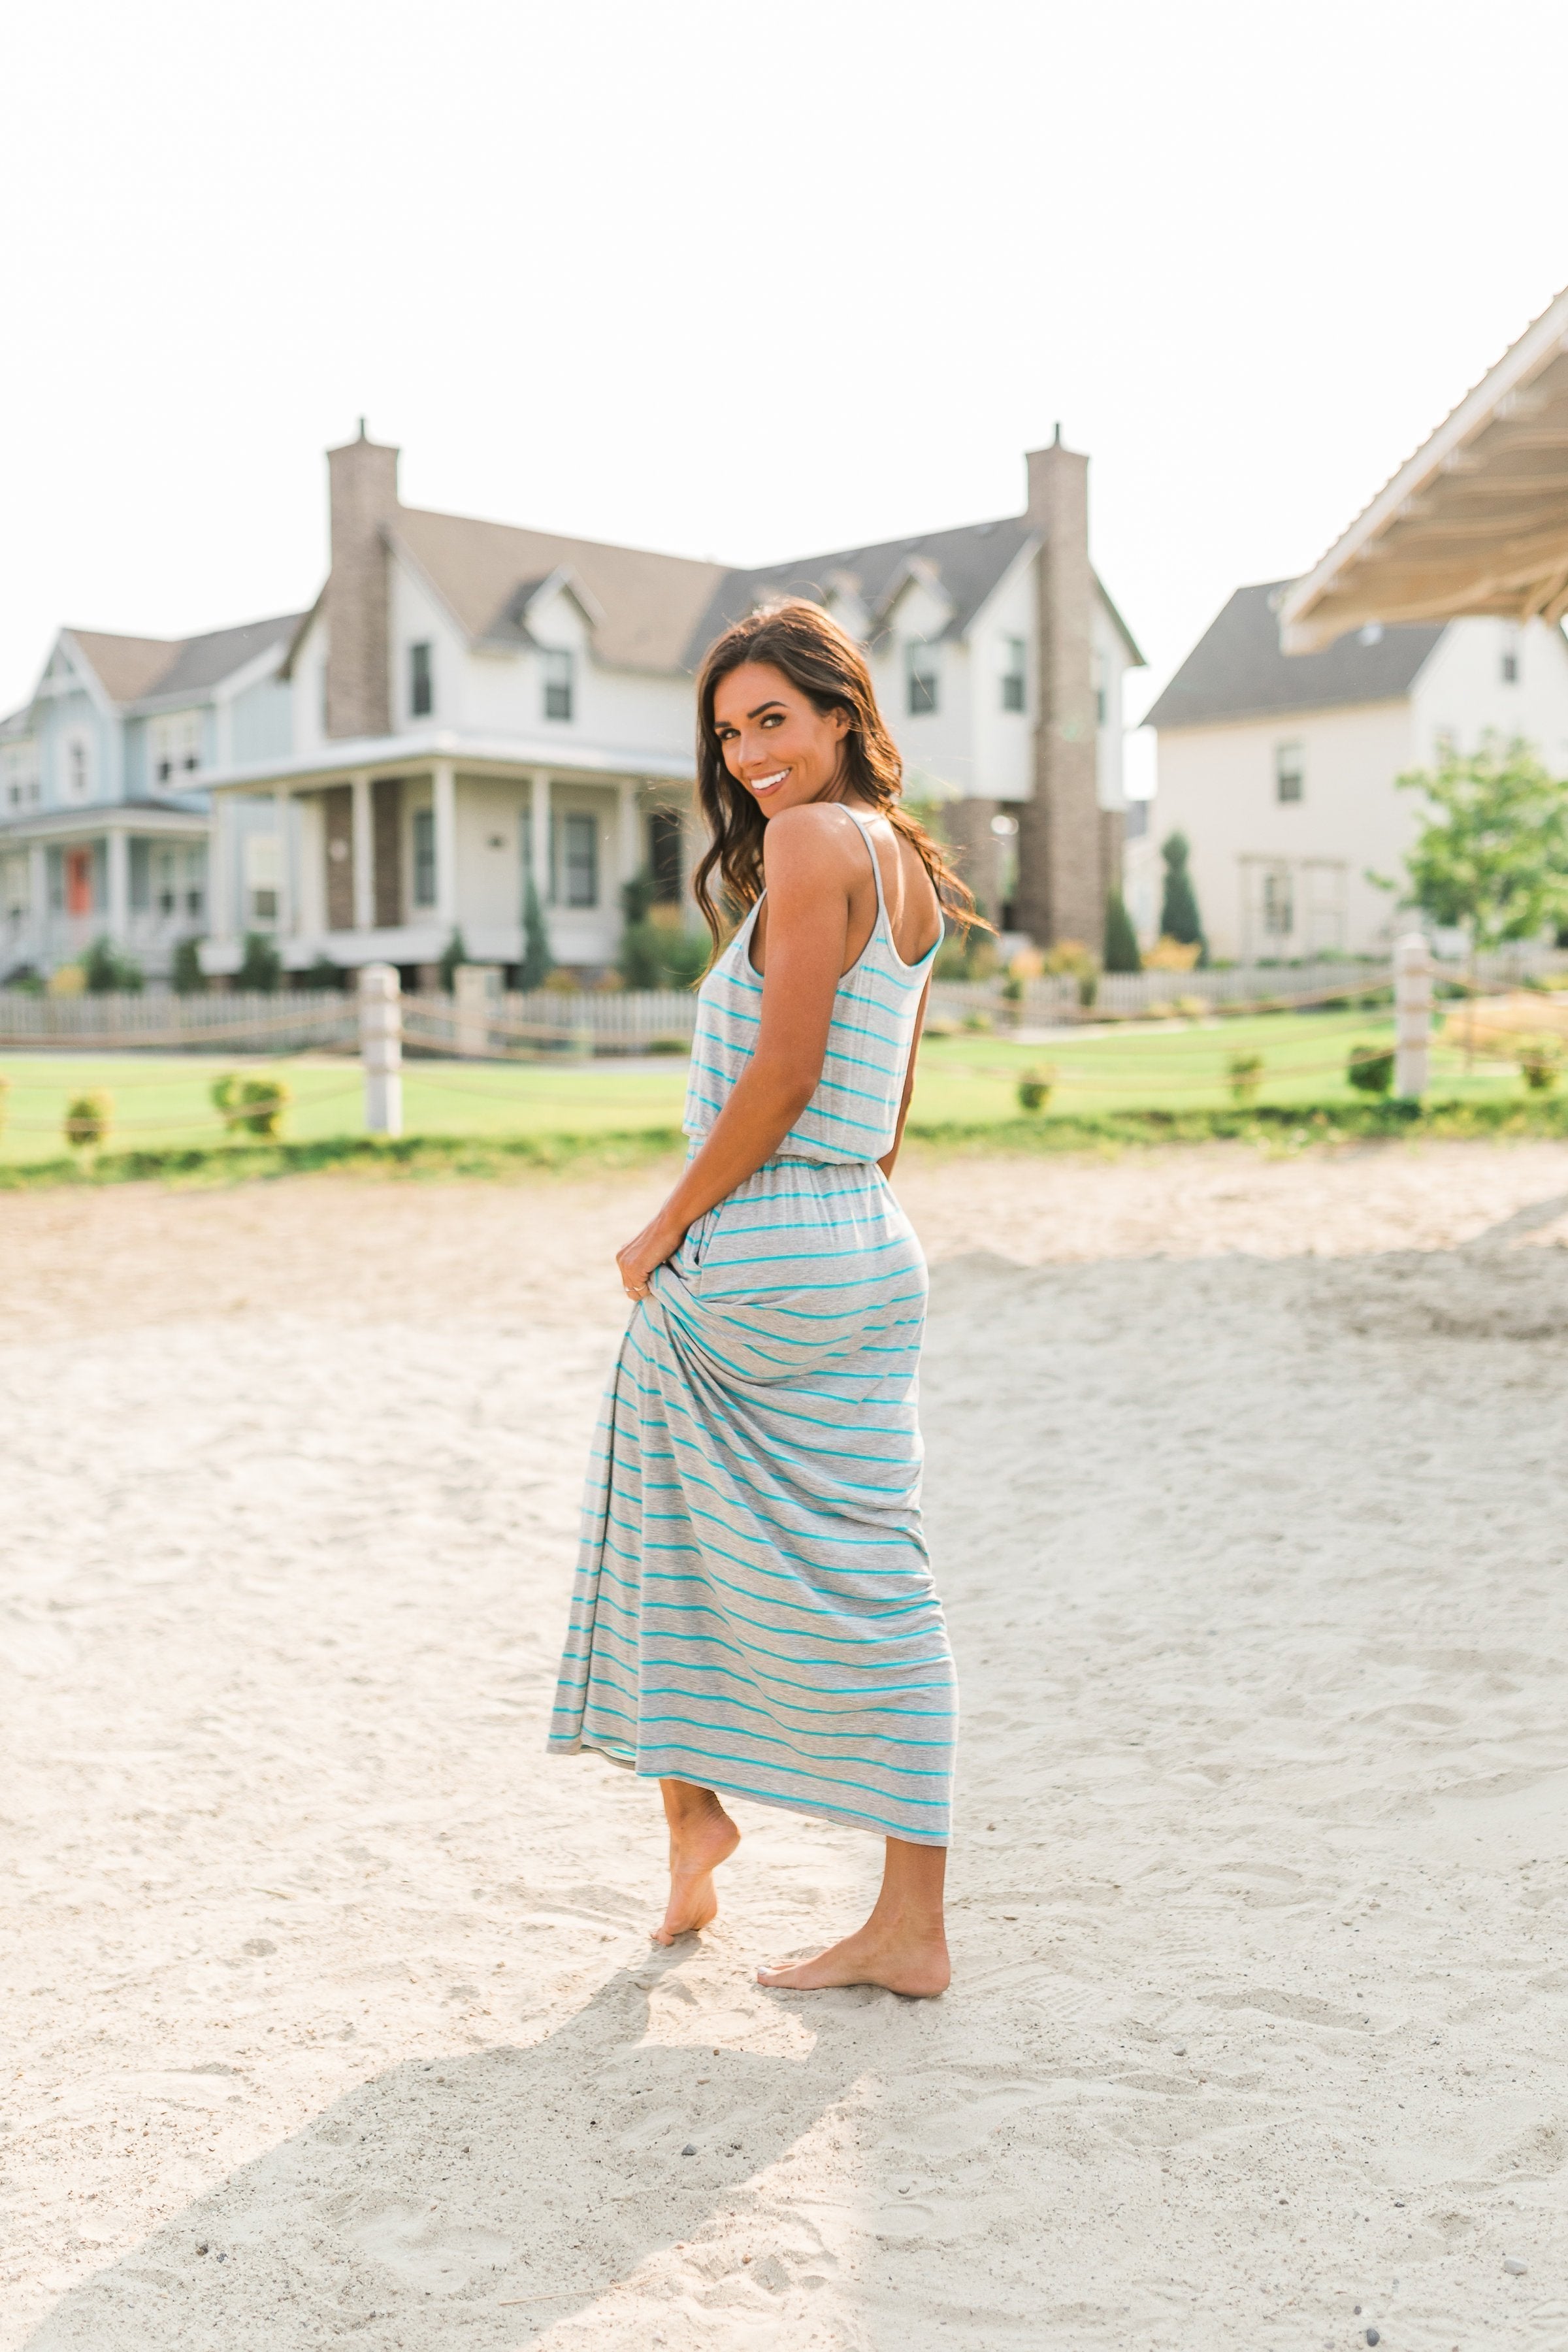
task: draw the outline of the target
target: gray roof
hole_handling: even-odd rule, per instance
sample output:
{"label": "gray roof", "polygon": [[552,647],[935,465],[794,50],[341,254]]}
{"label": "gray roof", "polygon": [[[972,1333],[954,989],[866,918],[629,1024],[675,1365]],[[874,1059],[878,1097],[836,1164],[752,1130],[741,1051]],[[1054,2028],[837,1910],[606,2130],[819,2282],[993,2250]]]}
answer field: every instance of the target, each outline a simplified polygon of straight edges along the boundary
{"label": "gray roof", "polygon": [[176,647],[174,660],[152,690],[158,696],[199,692],[216,685],[273,646],[287,645],[302,615],[291,614],[212,632],[185,640]]}
{"label": "gray roof", "polygon": [[678,671],[696,617],[709,604],[724,572],[718,564],[399,506],[388,527],[393,544],[405,551],[437,588],[472,641],[521,642],[516,621],[522,601],[558,568],[570,574],[600,606],[605,617],[593,635],[598,658],[612,666],[656,671]]}
{"label": "gray roof", "polygon": [[1148,712],[1144,723],[1161,729],[1309,709],[1390,700],[1405,697],[1442,635],[1447,624],[1372,626],[1346,633],[1320,653],[1289,656],[1280,650],[1278,604],[1289,581],[1247,585],[1237,590]]}
{"label": "gray roof", "polygon": [[120,705],[148,699],[202,695],[275,644],[281,649],[290,639],[301,615],[288,614],[206,633],[183,640],[158,640],[132,637],[115,633],[72,629],[69,633],[110,699]]}
{"label": "gray roof", "polygon": [[962,637],[978,610],[1034,533],[1026,517],[1013,517],[726,573],[692,636],[687,651],[687,666],[695,668],[721,630],[774,596],[792,595],[824,603],[837,578],[851,580],[868,613],[877,613],[915,557],[928,564],[953,609],[942,635]]}

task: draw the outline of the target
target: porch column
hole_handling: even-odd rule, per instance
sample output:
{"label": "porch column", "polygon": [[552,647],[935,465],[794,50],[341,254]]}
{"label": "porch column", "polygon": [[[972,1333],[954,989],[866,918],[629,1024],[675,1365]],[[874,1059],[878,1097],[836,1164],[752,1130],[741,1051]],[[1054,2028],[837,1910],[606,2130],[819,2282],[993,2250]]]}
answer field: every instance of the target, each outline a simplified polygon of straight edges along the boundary
{"label": "porch column", "polygon": [[43,956],[47,936],[49,912],[47,894],[47,851],[44,844],[32,844],[28,849],[28,891],[29,911],[28,933],[33,958]]}
{"label": "porch column", "polygon": [[115,828],[108,832],[106,843],[108,904],[108,933],[117,945],[123,947],[128,940],[130,910],[129,895],[129,838],[122,829]]}
{"label": "porch column", "polygon": [[546,772],[533,772],[531,780],[531,800],[528,821],[531,826],[531,872],[541,908],[550,906],[552,895],[552,879],[550,866],[550,779]]}
{"label": "porch column", "polygon": [[214,794],[211,840],[209,849],[208,898],[211,915],[212,937],[215,944],[228,944],[234,941],[235,831],[231,795],[220,793]]}
{"label": "porch column", "polygon": [[296,900],[293,869],[291,820],[291,795],[286,789],[277,788],[272,796],[278,840],[278,864],[276,938],[280,943],[291,938],[294,934]]}
{"label": "porch column", "polygon": [[447,933],[458,922],[456,793],[454,771],[450,761],[439,761],[435,768],[433,777],[434,835],[436,864],[436,893],[435,914],[437,924]]}
{"label": "porch column", "polygon": [[357,930],[367,930],[374,926],[374,833],[371,781],[368,773],[352,775],[352,860],[353,927]]}
{"label": "porch column", "polygon": [[642,869],[644,863],[637,782],[626,778],[618,786],[618,882],[623,885],[634,878]]}

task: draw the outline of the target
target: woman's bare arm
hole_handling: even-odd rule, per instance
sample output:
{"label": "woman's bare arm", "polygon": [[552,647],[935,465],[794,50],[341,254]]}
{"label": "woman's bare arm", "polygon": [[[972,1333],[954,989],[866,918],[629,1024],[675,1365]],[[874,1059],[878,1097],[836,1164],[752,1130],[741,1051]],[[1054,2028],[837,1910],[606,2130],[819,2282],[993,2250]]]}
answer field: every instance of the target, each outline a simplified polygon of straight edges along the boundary
{"label": "woman's bare arm", "polygon": [[625,1287],[640,1294],[653,1268],[674,1255],[691,1223],[732,1192],[772,1156],[809,1102],[821,1078],[835,995],[847,958],[851,888],[864,854],[847,835],[846,819],[829,806],[813,803],[782,813],[769,823],[764,838],[764,871],[768,898],[768,926],[761,1021],[755,1051],[700,1149],[656,1216],[617,1255]]}
{"label": "woman's bare arm", "polygon": [[915,1019],[895,1136],[892,1146],[878,1163],[884,1175],[890,1178],[900,1150],[915,1083],[916,1063],[930,992],[930,976],[922,990]]}

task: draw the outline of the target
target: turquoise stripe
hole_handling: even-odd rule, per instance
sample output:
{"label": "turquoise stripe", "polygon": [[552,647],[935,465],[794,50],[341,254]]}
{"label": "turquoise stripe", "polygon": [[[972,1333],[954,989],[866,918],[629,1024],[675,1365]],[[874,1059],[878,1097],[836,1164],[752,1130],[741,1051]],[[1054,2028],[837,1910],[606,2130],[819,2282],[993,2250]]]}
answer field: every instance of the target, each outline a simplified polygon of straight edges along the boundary
{"label": "turquoise stripe", "polygon": [[[549,1745],[558,1753],[592,1746],[644,1773],[699,1779],[718,1790],[932,1844],[946,1841],[954,1713],[952,1662],[919,1516],[921,1449],[912,1395],[925,1303],[920,1245],[873,1162],[895,1134],[915,1010],[931,960],[907,969],[891,954],[884,908],[865,954],[836,992],[818,1088],[772,1160],[739,1187],[631,1319],[592,1444],[578,1570]],[[744,968],[748,921],[700,989],[684,1123],[695,1150],[757,1051],[762,981]]]}

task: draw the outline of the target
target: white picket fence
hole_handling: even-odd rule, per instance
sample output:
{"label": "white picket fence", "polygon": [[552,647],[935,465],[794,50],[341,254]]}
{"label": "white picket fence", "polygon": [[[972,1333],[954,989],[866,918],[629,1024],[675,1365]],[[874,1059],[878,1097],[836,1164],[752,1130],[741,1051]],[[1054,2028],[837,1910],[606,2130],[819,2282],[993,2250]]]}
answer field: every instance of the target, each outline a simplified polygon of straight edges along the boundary
{"label": "white picket fence", "polygon": [[[355,994],[335,991],[265,993],[115,994],[48,997],[0,990],[0,1051],[51,1049],[81,1052],[142,1050],[266,1053],[358,1051],[360,1011]],[[479,1011],[443,992],[406,993],[400,998],[405,1050],[415,1054],[499,1055],[564,1051],[588,1055],[685,1049],[692,1034],[697,1001],[688,991],[567,992],[545,991],[487,996]]]}
{"label": "white picket fence", "polygon": [[[352,992],[313,992],[43,997],[0,990],[0,1051],[203,1051],[256,1054],[358,1052],[360,1007]],[[564,1053],[582,1056],[684,1050],[692,1034],[697,1000],[686,991],[561,992],[546,990],[464,1001],[439,992],[401,996],[403,1038],[409,1054],[501,1059]],[[1081,1007],[1077,982],[1069,976],[1028,981],[1016,1001],[1004,995],[1004,980],[932,982],[931,1017],[959,1023],[983,1016],[996,1027],[1048,1025],[1220,1003],[1310,1004],[1391,987],[1391,963],[1337,961],[1312,964],[1100,976],[1092,1008]],[[1480,960],[1477,977],[1491,987],[1568,965],[1568,953],[1520,949]],[[1436,979],[1465,980],[1464,966],[1436,965]]]}

